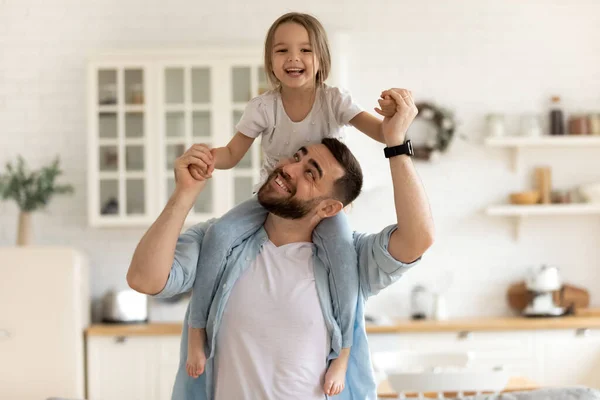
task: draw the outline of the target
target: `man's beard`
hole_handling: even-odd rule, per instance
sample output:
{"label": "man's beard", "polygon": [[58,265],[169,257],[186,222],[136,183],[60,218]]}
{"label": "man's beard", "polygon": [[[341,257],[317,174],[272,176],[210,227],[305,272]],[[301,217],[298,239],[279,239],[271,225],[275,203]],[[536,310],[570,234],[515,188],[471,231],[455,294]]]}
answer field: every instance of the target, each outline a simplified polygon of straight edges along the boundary
{"label": "man's beard", "polygon": [[[269,212],[282,218],[289,219],[300,219],[307,215],[322,199],[322,197],[308,200],[299,200],[294,197],[296,192],[286,175],[281,168],[276,168],[269,176],[267,180],[259,190],[257,196],[259,203]],[[269,195],[268,191],[273,189],[269,187],[278,174],[291,188],[290,198],[274,198]]]}

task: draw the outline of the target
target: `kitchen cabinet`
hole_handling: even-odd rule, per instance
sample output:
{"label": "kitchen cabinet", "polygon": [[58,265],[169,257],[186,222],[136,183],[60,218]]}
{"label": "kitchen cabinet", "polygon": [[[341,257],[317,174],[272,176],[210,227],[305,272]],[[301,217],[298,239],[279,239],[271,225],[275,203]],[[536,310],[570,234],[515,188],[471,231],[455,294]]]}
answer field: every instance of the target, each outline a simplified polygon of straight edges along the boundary
{"label": "kitchen cabinet", "polygon": [[600,389],[600,329],[588,329],[583,327],[578,329],[568,329],[494,332],[473,332],[411,333],[369,334],[369,345],[372,352],[385,351],[399,351],[410,350],[427,352],[470,351],[473,357],[472,367],[502,367],[513,376],[521,376],[533,380],[543,386],[566,386],[583,385]]}
{"label": "kitchen cabinet", "polygon": [[[600,389],[600,329],[595,328],[587,329],[583,326],[576,329],[546,329],[491,331],[465,331],[390,333],[368,333],[370,352],[411,350],[427,352],[470,351],[473,355],[472,366],[484,368],[502,367],[515,377],[523,377],[536,382],[541,386],[566,386],[583,385]],[[162,334],[128,333],[124,336],[108,333],[119,329],[96,328],[87,336],[88,400],[137,400],[162,400],[170,397],[179,362],[180,326],[159,327]]]}
{"label": "kitchen cabinet", "polygon": [[[88,224],[97,227],[148,226],[155,220],[166,203],[175,186],[173,168],[174,160],[194,143],[203,143],[215,147],[226,145],[235,132],[234,126],[240,118],[248,101],[267,88],[260,49],[210,49],[206,48],[186,51],[120,52],[97,54],[88,61],[88,91]],[[252,188],[259,180],[260,148],[258,140],[234,169],[216,171],[189,214],[186,224],[191,224],[217,217],[252,195]]]}
{"label": "kitchen cabinet", "polygon": [[538,337],[538,350],[539,358],[538,362],[539,374],[544,378],[544,382],[549,385],[562,386],[584,385],[590,387],[600,389],[600,329],[579,328],[574,330],[548,331],[535,332]]}
{"label": "kitchen cabinet", "polygon": [[401,351],[446,352],[450,351],[469,352],[473,355],[472,366],[490,369],[496,367],[501,367],[509,371],[516,376],[532,377],[537,375],[534,341],[531,332],[464,332],[423,333],[391,334],[382,335],[376,334],[369,335],[369,344],[372,352],[383,351]]}
{"label": "kitchen cabinet", "polygon": [[88,400],[162,400],[170,398],[177,368],[179,363],[179,350],[180,338],[176,336],[95,336],[87,338],[88,396]]}

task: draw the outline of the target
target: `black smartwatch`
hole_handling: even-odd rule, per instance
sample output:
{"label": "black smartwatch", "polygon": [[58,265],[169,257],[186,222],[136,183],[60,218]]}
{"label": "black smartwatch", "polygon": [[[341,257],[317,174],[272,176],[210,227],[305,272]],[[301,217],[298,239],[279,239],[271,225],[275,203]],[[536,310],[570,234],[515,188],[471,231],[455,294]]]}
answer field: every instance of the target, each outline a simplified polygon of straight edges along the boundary
{"label": "black smartwatch", "polygon": [[384,154],[386,158],[389,158],[400,155],[406,155],[410,157],[414,155],[414,150],[411,141],[407,140],[403,144],[391,147],[384,147]]}

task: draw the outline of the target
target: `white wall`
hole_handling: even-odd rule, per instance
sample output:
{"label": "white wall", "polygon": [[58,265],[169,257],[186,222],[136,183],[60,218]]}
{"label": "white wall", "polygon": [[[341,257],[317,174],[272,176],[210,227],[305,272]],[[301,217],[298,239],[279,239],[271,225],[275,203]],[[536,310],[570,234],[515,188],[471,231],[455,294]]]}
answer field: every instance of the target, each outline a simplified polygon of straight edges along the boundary
{"label": "white wall", "polygon": [[[599,149],[527,151],[521,171],[512,173],[507,152],[482,148],[484,114],[491,111],[506,113],[513,124],[522,112],[545,113],[545,103],[550,94],[561,94],[569,111],[600,110],[600,2],[594,0],[567,2],[557,0],[519,1],[361,1],[327,2],[310,0],[303,3],[269,0],[258,3],[229,0],[217,2],[191,1],[63,1],[0,0],[0,164],[21,154],[36,168],[60,153],[66,173],[65,180],[77,187],[75,196],[56,198],[46,212],[34,215],[36,244],[68,244],[85,250],[91,256],[93,296],[98,298],[107,288],[126,288],[124,277],[132,252],[144,230],[100,230],[87,227],[86,204],[85,59],[95,49],[181,47],[215,43],[261,42],[270,23],[281,13],[291,10],[311,12],[321,19],[335,41],[337,31],[351,35],[347,86],[365,107],[372,108],[380,91],[390,86],[411,87],[418,100],[431,100],[455,110],[461,123],[460,132],[466,139],[456,141],[439,163],[416,165],[431,199],[438,232],[437,241],[418,268],[369,303],[371,312],[406,315],[410,288],[419,281],[433,287],[452,278],[447,300],[451,316],[508,313],[504,300],[507,283],[521,279],[527,266],[548,263],[561,267],[565,280],[589,288],[594,303],[600,306],[600,217],[536,218],[524,222],[520,241],[514,241],[510,219],[485,217],[481,210],[490,203],[503,201],[508,191],[524,189],[529,183],[531,166],[543,163],[552,165],[555,186],[565,188],[600,179]],[[367,189],[350,214],[356,229],[374,231],[395,220],[387,167],[380,146],[356,136],[351,141],[368,174]],[[0,245],[13,245],[15,238],[17,209],[12,203],[0,203]]]}

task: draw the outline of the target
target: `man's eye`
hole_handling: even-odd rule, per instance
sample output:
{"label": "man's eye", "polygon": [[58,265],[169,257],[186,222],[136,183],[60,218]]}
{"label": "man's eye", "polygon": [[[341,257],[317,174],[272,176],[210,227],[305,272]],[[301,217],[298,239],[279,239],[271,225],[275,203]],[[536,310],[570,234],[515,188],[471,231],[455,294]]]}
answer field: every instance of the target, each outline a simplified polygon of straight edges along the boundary
{"label": "man's eye", "polygon": [[296,162],[299,161],[299,157],[296,153],[293,157],[293,158]]}
{"label": "man's eye", "polygon": [[312,171],[310,169],[309,171],[308,169],[307,174],[309,174],[311,179],[314,179],[314,175]]}

